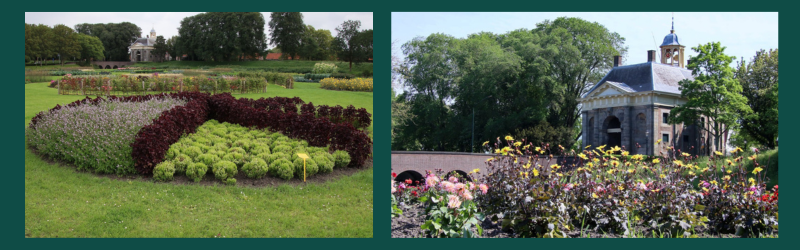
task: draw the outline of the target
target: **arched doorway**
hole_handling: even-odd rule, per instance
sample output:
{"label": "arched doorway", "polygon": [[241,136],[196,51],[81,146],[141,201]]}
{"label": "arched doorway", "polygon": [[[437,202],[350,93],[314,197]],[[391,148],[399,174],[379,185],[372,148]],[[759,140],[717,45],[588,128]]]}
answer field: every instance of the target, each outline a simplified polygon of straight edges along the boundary
{"label": "arched doorway", "polygon": [[113,69],[118,69],[118,66],[116,65],[114,65]]}
{"label": "arched doorway", "polygon": [[136,53],[136,59],[137,63],[139,61],[141,61],[141,52],[137,50]]}
{"label": "arched doorway", "polygon": [[608,135],[606,137],[607,139],[605,143],[608,147],[621,146],[621,122],[616,116],[610,116],[605,119],[603,133],[605,133]]}
{"label": "arched doorway", "polygon": [[103,68],[107,69],[111,69],[110,66],[111,65],[107,65]]}

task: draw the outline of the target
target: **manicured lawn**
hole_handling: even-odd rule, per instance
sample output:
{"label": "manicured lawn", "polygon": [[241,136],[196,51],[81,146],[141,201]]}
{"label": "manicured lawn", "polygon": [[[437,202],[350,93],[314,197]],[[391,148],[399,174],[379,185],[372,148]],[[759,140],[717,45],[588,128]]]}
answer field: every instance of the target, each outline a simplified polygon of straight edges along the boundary
{"label": "manicured lawn", "polygon": [[[302,185],[255,188],[219,185],[215,186],[163,184],[136,179],[125,180],[103,177],[47,162],[31,152],[25,147],[25,237],[263,237],[373,237],[373,170],[369,168],[327,183]],[[317,83],[295,83],[295,89],[285,89],[271,84],[268,93],[239,95],[237,97],[257,98],[275,96],[297,97],[318,104],[364,107],[372,114],[372,93],[320,90]],[[39,112],[83,98],[82,96],[60,96],[55,89],[47,88],[45,83],[25,84],[25,126]]]}

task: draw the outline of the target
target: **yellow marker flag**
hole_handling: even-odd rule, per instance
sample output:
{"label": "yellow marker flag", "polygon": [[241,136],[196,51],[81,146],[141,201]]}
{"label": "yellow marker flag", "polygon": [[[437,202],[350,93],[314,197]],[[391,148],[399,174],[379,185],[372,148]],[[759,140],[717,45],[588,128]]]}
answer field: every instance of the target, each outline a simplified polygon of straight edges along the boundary
{"label": "yellow marker flag", "polygon": [[302,158],[304,162],[304,183],[306,180],[306,159],[310,158],[309,157],[307,154],[303,153],[297,153],[298,157]]}

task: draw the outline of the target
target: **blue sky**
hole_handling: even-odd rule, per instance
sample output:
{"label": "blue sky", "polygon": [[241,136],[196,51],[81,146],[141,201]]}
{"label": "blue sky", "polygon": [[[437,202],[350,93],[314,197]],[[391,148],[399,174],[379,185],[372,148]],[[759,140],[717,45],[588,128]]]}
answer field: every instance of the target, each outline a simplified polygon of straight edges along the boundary
{"label": "blue sky", "polygon": [[[616,32],[625,38],[629,49],[625,64],[633,64],[646,62],[646,50],[656,50],[670,30],[672,13],[668,12],[643,13],[629,12],[616,13],[600,12],[565,13],[548,12],[514,13],[435,13],[431,12],[415,13],[392,13],[392,41],[397,41],[395,55],[403,57],[399,46],[417,36],[427,36],[433,33],[443,33],[462,38],[474,33],[485,31],[501,34],[521,28],[534,29],[536,24],[548,19],[552,20],[562,16],[577,17],[601,24],[611,31]],[[746,61],[753,57],[758,49],[778,49],[778,13],[725,13],[675,12],[675,29],[681,43],[686,46],[687,55],[696,55],[690,48],[698,45],[717,41],[727,48],[725,52],[737,58],[744,57]]]}

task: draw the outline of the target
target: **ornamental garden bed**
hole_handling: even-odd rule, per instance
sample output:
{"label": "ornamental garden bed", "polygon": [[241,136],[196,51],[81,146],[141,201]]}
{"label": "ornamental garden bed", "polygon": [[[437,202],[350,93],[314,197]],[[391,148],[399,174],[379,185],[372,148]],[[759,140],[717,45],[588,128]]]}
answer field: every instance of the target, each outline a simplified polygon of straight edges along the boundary
{"label": "ornamental garden bed", "polygon": [[[577,153],[573,152],[566,153],[560,146],[551,150],[547,146],[515,141],[510,137],[494,144],[495,155],[487,161],[487,172],[472,171],[467,178],[450,177],[446,180],[444,173],[429,172],[423,182],[392,182],[392,219],[393,237],[610,237],[640,238],[655,237],[691,238],[702,237],[778,237],[778,184],[768,189],[768,171],[778,171],[759,161],[758,150],[749,155],[737,148],[731,157],[724,158],[720,152],[706,158],[690,155],[657,143],[662,148],[660,156],[629,155],[628,151],[618,147],[608,148],[602,146]],[[558,161],[543,165],[535,163],[554,158],[552,154],[577,156],[578,161],[570,166]],[[475,183],[480,183],[481,193],[474,190]]]}
{"label": "ornamental garden bed", "polygon": [[84,99],[40,113],[31,120],[26,132],[29,147],[48,158],[75,165],[79,169],[102,174],[113,174],[121,176],[136,174],[153,175],[155,180],[170,181],[175,172],[199,181],[209,175],[215,176],[225,183],[234,184],[239,171],[252,179],[261,179],[268,174],[286,180],[300,177],[296,153],[307,153],[311,158],[306,161],[307,176],[312,177],[318,173],[330,173],[335,168],[362,167],[371,155],[372,141],[364,130],[371,124],[371,115],[363,109],[336,107],[306,103],[300,98],[285,98],[237,99],[227,93],[212,95],[196,91],[154,95]]}

